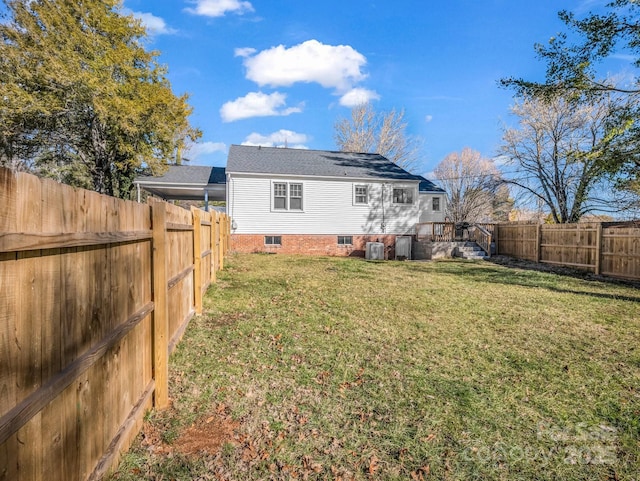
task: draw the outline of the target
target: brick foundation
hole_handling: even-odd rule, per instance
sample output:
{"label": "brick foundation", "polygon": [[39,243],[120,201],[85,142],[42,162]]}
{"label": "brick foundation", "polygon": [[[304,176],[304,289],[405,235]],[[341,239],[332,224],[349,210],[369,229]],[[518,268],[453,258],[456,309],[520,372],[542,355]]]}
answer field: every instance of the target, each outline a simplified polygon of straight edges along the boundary
{"label": "brick foundation", "polygon": [[366,242],[384,242],[386,258],[391,259],[395,258],[395,241],[396,235],[353,235],[353,245],[337,245],[337,235],[297,235],[291,234],[281,235],[281,245],[264,245],[264,235],[242,234],[231,234],[230,249],[235,252],[248,253],[266,252],[290,254],[365,257]]}

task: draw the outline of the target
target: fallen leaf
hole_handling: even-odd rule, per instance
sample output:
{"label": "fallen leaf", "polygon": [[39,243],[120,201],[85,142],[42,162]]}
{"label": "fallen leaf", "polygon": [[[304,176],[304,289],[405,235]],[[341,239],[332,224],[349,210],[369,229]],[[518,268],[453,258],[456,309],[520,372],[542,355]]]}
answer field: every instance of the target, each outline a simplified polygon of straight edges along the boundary
{"label": "fallen leaf", "polygon": [[375,455],[371,457],[368,470],[369,474],[373,476],[379,468],[379,460]]}

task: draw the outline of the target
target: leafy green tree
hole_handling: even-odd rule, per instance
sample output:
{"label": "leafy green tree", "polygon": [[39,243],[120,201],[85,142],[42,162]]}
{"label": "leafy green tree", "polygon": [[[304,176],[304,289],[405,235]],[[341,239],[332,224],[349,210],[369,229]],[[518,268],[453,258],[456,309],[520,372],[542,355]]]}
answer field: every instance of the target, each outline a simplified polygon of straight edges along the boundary
{"label": "leafy green tree", "polygon": [[198,139],[200,132],[189,125],[188,118],[191,112],[186,95],[174,96],[163,67],[157,63],[157,52],[147,52],[143,46],[145,31],[139,21],[121,13],[121,2],[117,0],[5,0],[10,19],[0,24],[0,125],[0,163],[28,170],[81,186],[90,185],[99,192],[122,197],[128,197],[135,174],[144,166],[154,172],[162,172],[166,165],[180,160],[180,153],[186,141]]}
{"label": "leafy green tree", "polygon": [[603,81],[598,79],[597,66],[601,61],[615,53],[622,51],[636,57],[632,62],[633,68],[640,68],[640,4],[635,0],[616,0],[607,4],[606,14],[589,14],[585,19],[577,19],[573,13],[563,10],[557,14],[577,40],[571,44],[566,33],[562,33],[550,39],[548,45],[535,44],[536,54],[547,63],[546,78],[545,82],[535,82],[513,77],[500,80],[502,85],[515,88],[519,93],[538,96],[580,94],[597,94],[603,92],[616,92],[628,95],[640,94],[640,85],[636,76],[631,84],[617,84],[611,80]]}
{"label": "leafy green tree", "polygon": [[[615,137],[616,142],[610,142],[607,149],[598,153],[601,164],[617,182],[617,188],[640,193],[640,82],[637,71],[640,66],[640,3],[635,0],[615,0],[607,4],[603,14],[591,13],[581,20],[567,10],[559,11],[559,16],[571,34],[562,33],[551,39],[547,45],[536,44],[535,49],[539,58],[547,63],[545,82],[536,82],[514,77],[503,79],[499,82],[505,87],[514,88],[517,94],[523,98],[535,98],[551,100],[558,97],[571,101],[578,108],[586,103],[592,105],[615,98],[618,106],[609,113],[607,124],[611,137]],[[632,59],[628,69],[632,74],[632,80],[626,75],[619,78],[612,77],[602,80],[597,70],[603,60],[617,53],[629,54]]]}

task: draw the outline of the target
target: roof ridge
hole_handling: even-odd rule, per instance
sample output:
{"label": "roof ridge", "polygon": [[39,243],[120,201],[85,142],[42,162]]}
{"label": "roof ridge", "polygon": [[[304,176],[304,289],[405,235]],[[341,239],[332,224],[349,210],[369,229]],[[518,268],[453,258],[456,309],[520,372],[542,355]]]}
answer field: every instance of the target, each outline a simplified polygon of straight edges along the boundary
{"label": "roof ridge", "polygon": [[391,161],[381,154],[372,152],[354,152],[335,150],[313,149],[309,149],[290,147],[280,146],[282,147],[271,146],[253,145],[235,144],[231,144],[230,147],[254,148],[258,149],[287,150],[301,152],[322,152],[326,153],[347,154],[355,154],[377,156],[383,157],[391,162]]}

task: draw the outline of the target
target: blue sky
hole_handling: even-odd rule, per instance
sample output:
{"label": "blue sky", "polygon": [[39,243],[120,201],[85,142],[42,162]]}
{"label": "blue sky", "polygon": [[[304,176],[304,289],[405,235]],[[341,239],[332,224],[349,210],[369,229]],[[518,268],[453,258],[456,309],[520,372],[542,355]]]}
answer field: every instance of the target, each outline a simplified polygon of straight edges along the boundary
{"label": "blue sky", "polygon": [[350,115],[350,106],[367,98],[377,110],[404,109],[408,134],[420,137],[424,141],[417,173],[429,173],[448,154],[468,146],[490,158],[495,156],[501,140],[502,125],[513,122],[508,113],[513,93],[497,86],[499,78],[512,75],[542,81],[545,65],[535,58],[533,44],[544,43],[564,28],[556,13],[565,8],[581,16],[607,2],[603,0],[562,1],[540,0],[453,0],[442,2],[426,0],[333,0],[313,1],[291,0],[125,0],[125,8],[142,19],[152,36],[147,47],[160,51],[159,61],[166,66],[175,93],[189,93],[194,112],[191,123],[204,131],[201,143],[188,154],[194,164],[224,166],[229,145],[240,144],[287,145],[330,150],[336,148],[333,136],[336,119]]}

